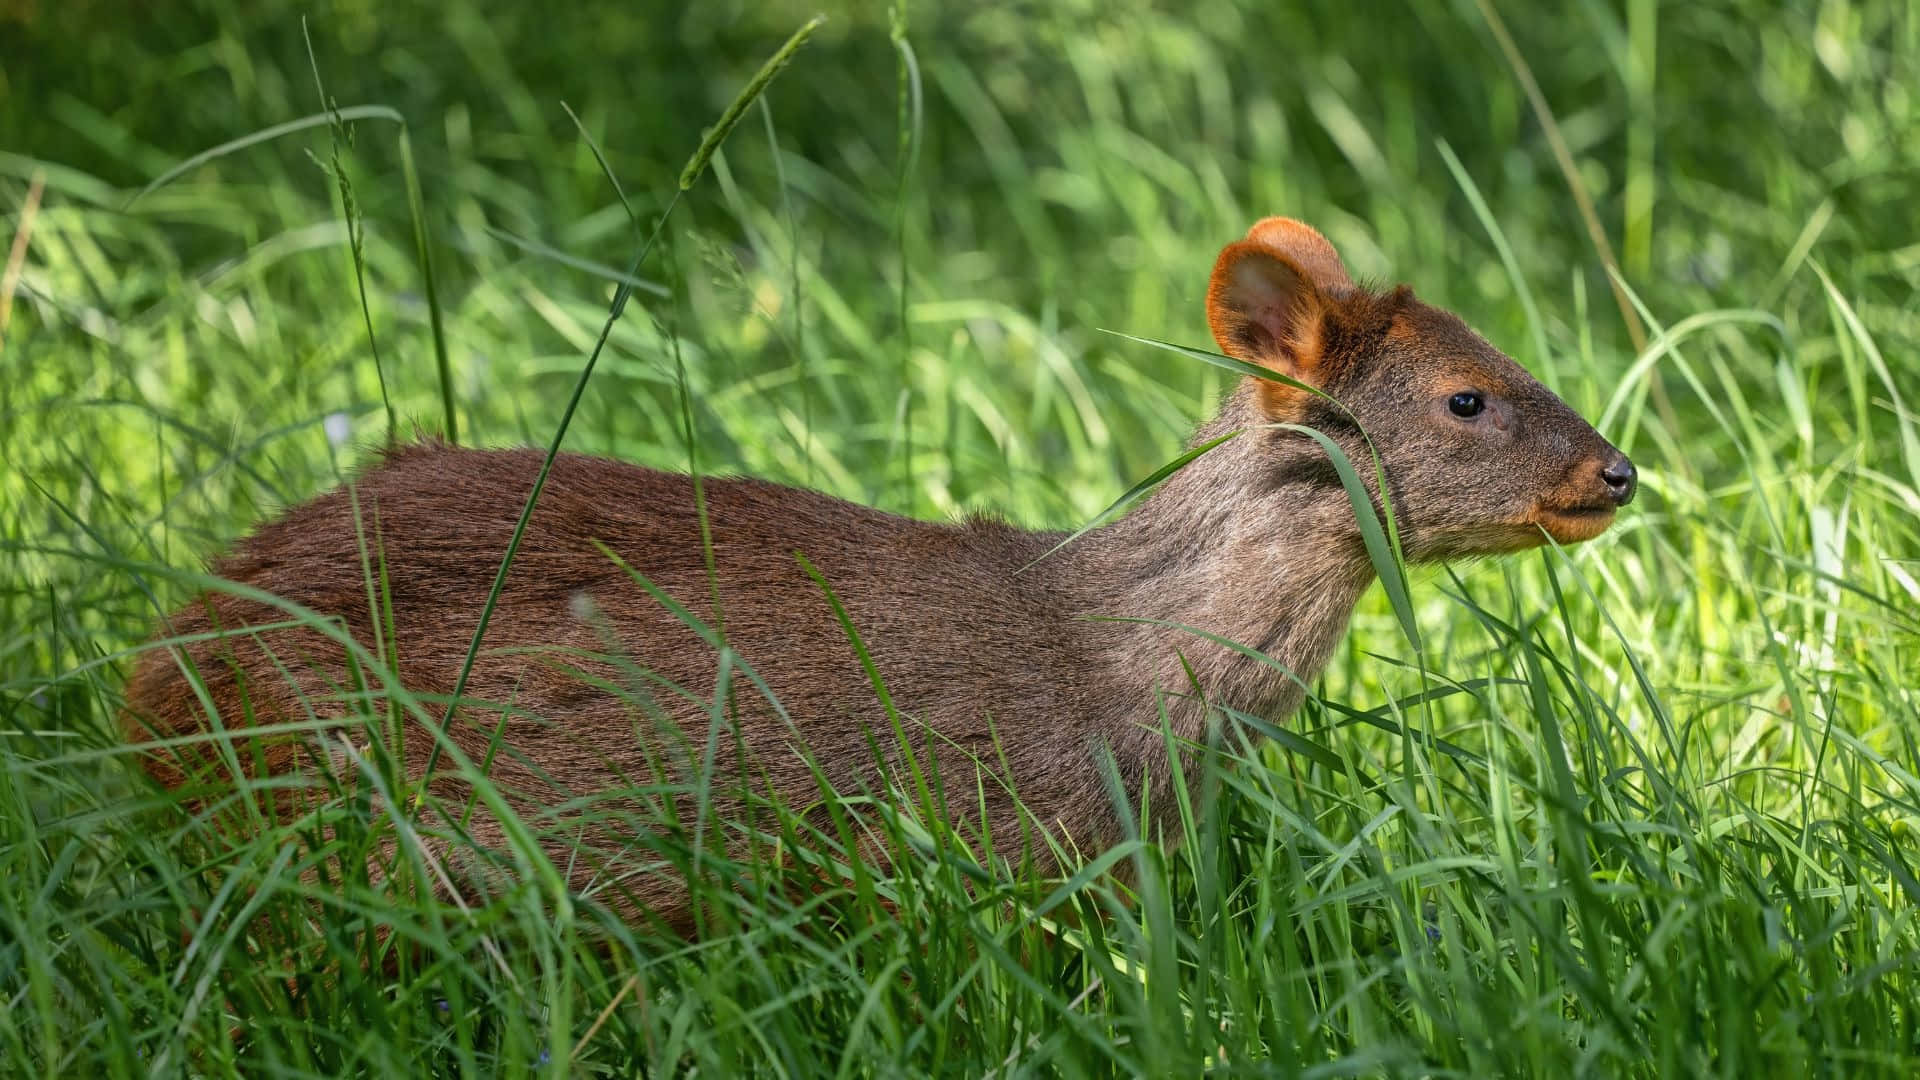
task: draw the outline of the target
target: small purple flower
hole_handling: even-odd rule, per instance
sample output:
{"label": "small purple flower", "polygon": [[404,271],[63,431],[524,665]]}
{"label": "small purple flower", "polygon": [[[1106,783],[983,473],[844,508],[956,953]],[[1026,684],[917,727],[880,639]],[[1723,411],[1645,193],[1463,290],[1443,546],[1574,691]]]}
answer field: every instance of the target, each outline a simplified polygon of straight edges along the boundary
{"label": "small purple flower", "polygon": [[450,1011],[450,1007],[449,1002],[445,999],[437,999],[436,1005],[439,1012],[446,1013]]}
{"label": "small purple flower", "polygon": [[1440,929],[1437,925],[1429,923],[1426,927],[1426,934],[1429,941],[1433,943],[1438,943],[1442,938],[1442,934]]}
{"label": "small purple flower", "polygon": [[537,1059],[537,1064],[541,1066],[547,1065],[550,1060],[550,1051],[544,1047],[540,1052]]}

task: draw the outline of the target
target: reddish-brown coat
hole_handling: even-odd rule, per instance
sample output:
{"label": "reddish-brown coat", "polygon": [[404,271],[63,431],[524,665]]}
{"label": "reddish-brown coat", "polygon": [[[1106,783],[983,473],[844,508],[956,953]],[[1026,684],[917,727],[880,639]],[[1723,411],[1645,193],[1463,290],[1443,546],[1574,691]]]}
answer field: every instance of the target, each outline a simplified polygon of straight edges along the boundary
{"label": "reddish-brown coat", "polygon": [[[1131,795],[1169,806],[1158,699],[1181,737],[1203,734],[1203,698],[1277,721],[1298,705],[1372,577],[1347,500],[1311,439],[1267,425],[1279,420],[1311,422],[1364,462],[1357,420],[1381,451],[1408,554],[1423,559],[1492,553],[1599,533],[1622,497],[1597,478],[1625,460],[1567,407],[1454,318],[1398,290],[1380,295],[1355,287],[1326,239],[1300,223],[1269,218],[1222,252],[1209,289],[1209,324],[1224,351],[1295,377],[1344,401],[1351,415],[1304,391],[1250,379],[1196,438],[1242,433],[1182,471],[1131,513],[1022,572],[1061,537],[979,518],[951,525],[909,520],[819,494],[745,478],[705,482],[717,580],[710,587],[689,478],[575,454],[558,457],[488,630],[450,737],[470,760],[493,759],[492,777],[581,888],[605,889],[618,908],[686,926],[685,891],[605,810],[657,820],[663,800],[647,792],[657,770],[683,783],[704,767],[717,652],[598,549],[601,543],[693,614],[724,626],[726,642],[775,694],[778,710],[740,676],[732,681],[744,763],[723,731],[713,776],[738,778],[745,763],[758,789],[802,806],[819,799],[808,756],[837,787],[909,786],[886,713],[826,597],[794,557],[802,552],[829,582],[864,641],[918,749],[929,749],[965,829],[990,828],[1002,849],[1018,836],[1009,783],[1036,819],[1085,849],[1112,841],[1118,826],[1101,772],[1108,762]],[[334,619],[371,650],[377,637],[355,521],[386,566],[399,680],[416,696],[450,694],[502,553],[541,463],[538,451],[457,449],[430,443],[395,449],[357,479],[263,525],[214,568],[217,574]],[[226,728],[339,720],[356,713],[348,662],[338,643],[310,629],[281,627],[143,653],[128,686],[127,730],[135,741],[208,731],[208,718],[182,667],[190,659]],[[172,616],[163,633],[192,635],[281,622],[284,610],[214,590]],[[265,755],[269,773],[297,774],[349,761],[338,740],[365,741],[356,722],[319,736],[310,727],[283,737]],[[204,743],[145,756],[165,784],[222,782],[216,754]],[[433,737],[411,722],[402,739],[409,776],[424,772]],[[1447,415],[1448,396],[1464,389],[1486,394],[1487,415],[1471,422]],[[1195,635],[1189,626],[1262,649],[1298,678]],[[430,787],[456,807],[467,793],[444,756]],[[504,843],[500,824],[483,809],[468,827],[482,848]],[[714,785],[716,815],[739,816],[743,806],[724,781]]]}

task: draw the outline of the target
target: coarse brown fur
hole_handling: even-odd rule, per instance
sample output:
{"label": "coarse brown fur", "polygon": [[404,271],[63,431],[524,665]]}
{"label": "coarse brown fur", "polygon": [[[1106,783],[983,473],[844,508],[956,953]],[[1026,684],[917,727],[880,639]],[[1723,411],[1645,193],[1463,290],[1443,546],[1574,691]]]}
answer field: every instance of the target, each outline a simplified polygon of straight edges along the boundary
{"label": "coarse brown fur", "polygon": [[[570,453],[558,456],[501,594],[449,736],[539,831],[577,889],[608,887],[617,907],[686,926],[685,887],[603,817],[570,830],[585,798],[628,809],[662,801],[647,784],[707,769],[803,805],[820,797],[809,757],[837,788],[909,786],[890,718],[828,599],[794,554],[804,554],[842,603],[916,748],[930,748],[958,813],[1005,845],[1016,813],[1003,779],[1037,820],[1090,850],[1119,835],[1103,768],[1163,809],[1170,779],[1157,702],[1164,701],[1176,736],[1201,738],[1207,700],[1277,721],[1298,706],[1373,576],[1348,499],[1317,442],[1274,423],[1299,422],[1327,432],[1355,462],[1369,462],[1363,428],[1381,455],[1406,553],[1417,561],[1495,553],[1598,535],[1633,492],[1626,460],[1566,405],[1450,314],[1419,302],[1406,287],[1378,293],[1355,286],[1326,239],[1301,223],[1273,217],[1221,252],[1208,292],[1208,320],[1222,350],[1325,391],[1346,409],[1298,387],[1248,379],[1195,439],[1241,433],[1185,467],[1133,511],[1031,566],[1061,538],[988,520],[930,524],[755,479],[708,479],[703,488],[716,575],[710,583],[690,478]],[[383,641],[408,692],[430,699],[452,693],[498,565],[542,462],[540,451],[460,449],[429,443],[395,449],[356,479],[265,524],[215,567],[216,574],[336,620],[369,651]],[[225,728],[308,725],[264,744],[267,774],[297,777],[324,765],[352,772],[355,726],[317,733],[311,723],[364,714],[343,646],[311,627],[232,632],[287,619],[284,608],[212,590],[168,620],[166,635],[211,638],[144,652],[128,686],[127,732],[134,742],[211,730],[189,664]],[[778,710],[736,671],[732,705],[745,757],[725,730],[706,765],[717,649],[634,580],[629,568],[716,629],[773,693]],[[229,782],[212,739],[145,755],[151,773],[170,786]],[[375,625],[360,536],[389,583],[392,626]],[[399,739],[408,777],[424,772],[435,740],[413,720]],[[466,826],[478,851],[503,845],[502,825],[482,806]],[[453,807],[468,791],[443,755],[429,788]],[[1299,678],[1206,639],[1187,627],[1255,647]],[[716,821],[742,812],[725,783],[712,785]],[[1481,395],[1482,409],[1465,418],[1450,403],[1462,391]],[[976,765],[995,775],[976,788]]]}

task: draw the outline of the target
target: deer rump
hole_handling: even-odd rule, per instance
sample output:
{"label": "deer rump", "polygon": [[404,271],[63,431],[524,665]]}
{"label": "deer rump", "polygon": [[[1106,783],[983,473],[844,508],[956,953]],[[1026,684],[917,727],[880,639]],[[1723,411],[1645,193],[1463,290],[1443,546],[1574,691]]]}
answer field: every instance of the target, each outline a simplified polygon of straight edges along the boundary
{"label": "deer rump", "polygon": [[[1031,721],[1079,711],[1073,681],[1021,673],[1073,671],[1079,660],[1040,630],[1065,618],[1039,580],[1013,574],[1059,539],[981,518],[949,526],[907,520],[820,494],[749,479],[708,479],[702,486],[716,571],[710,579],[691,479],[579,455],[559,455],[527,527],[446,736],[541,837],[556,865],[575,866],[574,883],[671,917],[679,880],[661,872],[661,844],[688,844],[703,799],[711,836],[766,825],[751,811],[760,796],[802,809],[826,797],[912,789],[912,762],[949,792],[957,819],[1013,823],[1018,815],[1009,786],[1038,805],[1084,807],[1108,795],[1087,769],[1083,739],[1049,737]],[[495,574],[544,457],[538,450],[460,450],[429,443],[396,449],[359,478],[262,526],[213,571],[336,622],[365,651],[363,658],[282,607],[216,590],[171,617],[163,633],[193,643],[144,652],[129,684],[126,722],[133,740],[174,739],[144,762],[166,786],[213,796],[235,787],[218,727],[229,731],[242,772],[275,777],[274,809],[287,816],[326,792],[326,776],[350,787],[375,738],[397,748],[410,780],[435,767],[429,788],[442,808],[465,809],[474,795],[431,729],[444,717]],[[457,878],[486,877],[474,856],[505,843],[501,824],[481,805],[466,822],[467,841],[443,844]],[[392,708],[378,668],[381,651],[417,709]],[[717,710],[718,635],[737,656]],[[871,676],[833,603],[840,603],[874,668]],[[210,718],[187,672],[194,672],[219,720]],[[890,716],[873,676],[896,706]]]}

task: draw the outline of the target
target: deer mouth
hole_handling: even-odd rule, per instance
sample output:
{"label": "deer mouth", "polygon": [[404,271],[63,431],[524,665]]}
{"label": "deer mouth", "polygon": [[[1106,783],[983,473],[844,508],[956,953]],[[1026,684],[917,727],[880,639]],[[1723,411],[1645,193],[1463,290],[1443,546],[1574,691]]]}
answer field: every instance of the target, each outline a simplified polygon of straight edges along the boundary
{"label": "deer mouth", "polygon": [[1542,527],[1556,542],[1564,545],[1582,542],[1596,537],[1605,531],[1616,515],[1616,506],[1609,504],[1588,504],[1568,507],[1538,507],[1531,516],[1530,523]]}

